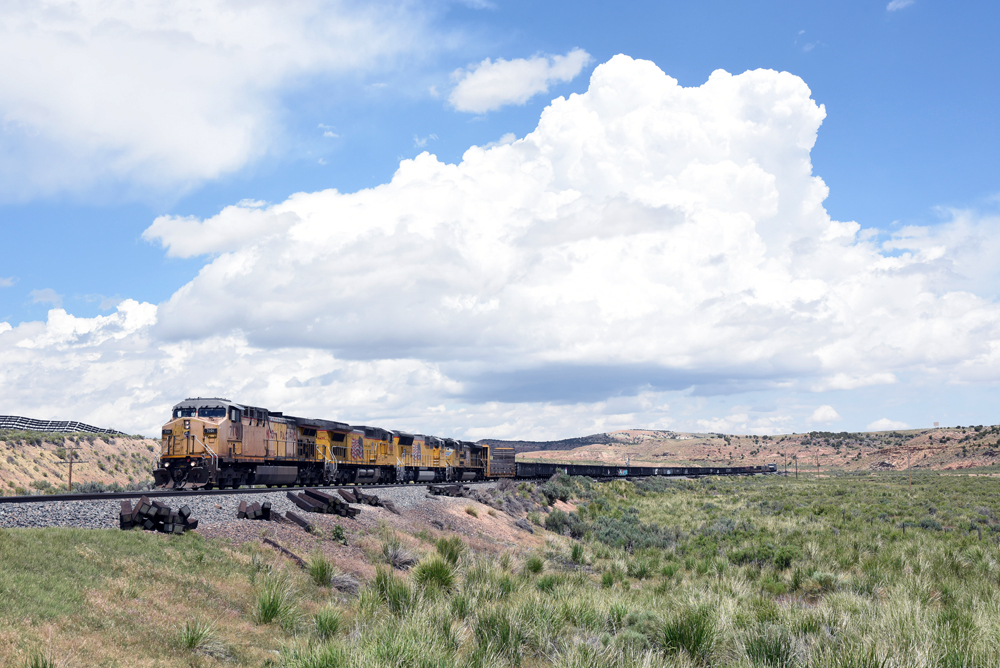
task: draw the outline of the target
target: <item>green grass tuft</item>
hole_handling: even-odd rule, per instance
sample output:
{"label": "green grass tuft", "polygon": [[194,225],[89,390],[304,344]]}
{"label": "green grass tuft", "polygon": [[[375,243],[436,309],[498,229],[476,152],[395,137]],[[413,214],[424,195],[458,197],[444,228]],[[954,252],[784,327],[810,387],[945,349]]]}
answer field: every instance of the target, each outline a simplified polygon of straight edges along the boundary
{"label": "green grass tuft", "polygon": [[317,586],[326,587],[330,586],[333,578],[337,573],[336,569],[318,550],[311,555],[307,564],[307,570],[312,580]]}
{"label": "green grass tuft", "polygon": [[459,560],[466,551],[466,546],[462,539],[456,536],[444,537],[438,539],[435,544],[437,552],[447,561],[454,566],[458,564]]}
{"label": "green grass tuft", "polygon": [[269,624],[276,621],[284,625],[291,621],[296,613],[297,596],[289,577],[284,571],[272,571],[264,576],[261,580],[261,585],[254,597],[252,615],[254,622],[260,625]]}
{"label": "green grass tuft", "polygon": [[216,642],[215,628],[213,624],[200,620],[187,620],[180,634],[179,643],[184,649],[197,650],[213,644]]}
{"label": "green grass tuft", "polygon": [[667,652],[684,652],[699,664],[708,665],[715,641],[715,623],[710,611],[704,607],[690,607],[681,610],[663,624],[661,635],[662,645]]}
{"label": "green grass tuft", "polygon": [[524,561],[524,569],[526,573],[534,574],[538,574],[542,572],[544,568],[544,561],[542,557],[536,554],[532,554]]}
{"label": "green grass tuft", "polygon": [[429,591],[449,593],[454,590],[456,583],[456,577],[453,565],[439,555],[435,555],[419,563],[413,570],[411,576],[413,583],[425,591]]}
{"label": "green grass tuft", "polygon": [[337,635],[341,627],[342,620],[340,611],[336,608],[331,606],[327,606],[316,613],[313,618],[315,631],[318,638],[325,641],[330,639]]}

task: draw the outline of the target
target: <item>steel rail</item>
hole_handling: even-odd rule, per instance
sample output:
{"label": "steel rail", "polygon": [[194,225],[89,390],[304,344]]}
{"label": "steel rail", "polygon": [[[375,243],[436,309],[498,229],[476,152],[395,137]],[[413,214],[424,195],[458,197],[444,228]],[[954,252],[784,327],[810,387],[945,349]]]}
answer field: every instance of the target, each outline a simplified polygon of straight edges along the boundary
{"label": "steel rail", "polygon": [[[288,487],[276,486],[272,488],[258,487],[233,489],[165,490],[148,490],[142,491],[79,493],[74,494],[28,495],[0,497],[0,504],[11,503],[41,503],[63,501],[82,501],[136,499],[145,496],[151,498],[167,498],[174,497],[272,493],[286,491],[302,491],[306,489],[350,489],[358,487],[364,490],[407,487],[411,486],[420,487],[429,484],[445,484],[480,485],[505,479],[501,478],[496,480],[474,481],[443,483],[425,483],[365,484],[315,485]],[[685,478],[689,479],[703,477],[707,475],[749,476],[756,475],[769,475],[775,472],[742,472],[727,474],[697,474],[661,475],[656,477],[678,479]],[[622,476],[624,477],[593,478],[600,483],[617,480],[630,480],[638,476]],[[512,480],[522,481],[528,478],[508,478]]]}
{"label": "steel rail", "polygon": [[[354,484],[319,486],[312,485],[291,487],[222,489],[203,490],[157,490],[113,492],[77,493],[73,494],[29,495],[0,497],[0,504],[9,503],[40,503],[64,501],[83,501],[136,499],[145,496],[151,498],[162,498],[196,496],[212,496],[246,494],[279,493],[289,491],[302,491],[306,489],[352,489],[356,486],[363,490],[407,487],[411,485],[419,487],[432,483],[401,483],[377,485]],[[496,481],[466,481],[462,485],[479,485]]]}

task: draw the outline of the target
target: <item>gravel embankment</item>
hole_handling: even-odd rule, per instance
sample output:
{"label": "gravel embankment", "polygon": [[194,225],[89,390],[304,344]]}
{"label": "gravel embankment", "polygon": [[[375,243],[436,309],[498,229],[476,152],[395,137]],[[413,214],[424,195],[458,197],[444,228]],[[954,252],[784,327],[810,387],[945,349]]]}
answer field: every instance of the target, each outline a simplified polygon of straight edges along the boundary
{"label": "gravel embankment", "polygon": [[[58,526],[97,529],[117,528],[121,500],[95,500],[91,501],[59,501],[36,503],[0,503],[0,528],[33,528]],[[191,509],[193,518],[199,519],[199,527],[220,525],[236,520],[237,507],[241,501],[260,502],[271,501],[273,513],[283,513],[290,510],[301,512],[287,497],[285,490],[258,494],[195,495],[172,497],[156,497],[158,501],[168,504],[175,510],[186,503]],[[391,500],[399,511],[417,507],[424,501],[427,494],[426,484],[365,490],[368,493]],[[490,487],[496,483],[477,483],[475,487]]]}

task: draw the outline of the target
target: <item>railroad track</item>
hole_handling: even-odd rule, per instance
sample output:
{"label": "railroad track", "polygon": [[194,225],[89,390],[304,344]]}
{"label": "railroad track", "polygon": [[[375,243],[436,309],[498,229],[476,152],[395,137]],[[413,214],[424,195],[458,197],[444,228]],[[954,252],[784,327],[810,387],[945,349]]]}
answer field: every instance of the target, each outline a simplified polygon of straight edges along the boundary
{"label": "railroad track", "polygon": [[[150,498],[164,498],[198,496],[224,496],[242,494],[256,494],[295,491],[302,491],[306,489],[334,490],[343,488],[350,489],[356,485],[312,486],[280,487],[269,488],[265,487],[230,489],[195,490],[154,490],[119,492],[103,492],[80,494],[31,495],[0,497],[0,504],[11,503],[44,503],[62,501],[83,501],[137,499],[144,496]],[[428,483],[397,483],[395,484],[369,485],[358,485],[362,490],[424,486]],[[483,485],[495,481],[462,482],[461,484],[469,486]]]}

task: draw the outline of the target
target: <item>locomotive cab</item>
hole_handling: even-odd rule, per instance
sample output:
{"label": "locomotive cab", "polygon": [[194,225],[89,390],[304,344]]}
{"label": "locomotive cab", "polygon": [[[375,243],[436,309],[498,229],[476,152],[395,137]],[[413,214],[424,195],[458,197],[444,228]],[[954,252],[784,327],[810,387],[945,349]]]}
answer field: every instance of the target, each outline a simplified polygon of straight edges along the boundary
{"label": "locomotive cab", "polygon": [[159,467],[153,471],[155,484],[159,487],[172,486],[176,487],[202,485],[207,483],[218,468],[220,441],[220,432],[224,435],[230,431],[232,409],[236,414],[242,408],[223,398],[187,398],[173,407],[170,420],[163,426],[161,434],[161,447]]}

